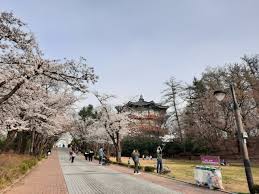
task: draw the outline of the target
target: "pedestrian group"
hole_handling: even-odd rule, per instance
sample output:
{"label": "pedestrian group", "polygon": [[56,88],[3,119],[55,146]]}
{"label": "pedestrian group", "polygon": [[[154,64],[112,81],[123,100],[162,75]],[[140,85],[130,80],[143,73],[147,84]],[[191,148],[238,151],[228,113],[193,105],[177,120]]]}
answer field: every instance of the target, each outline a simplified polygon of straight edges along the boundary
{"label": "pedestrian group", "polygon": [[[131,159],[133,160],[134,164],[134,174],[142,174],[139,172],[140,164],[140,154],[138,150],[136,149],[134,149],[131,155],[128,160],[128,166],[129,168]],[[157,173],[162,173],[163,171],[162,149],[160,146],[159,147],[158,145],[156,152],[156,158],[157,162],[156,169]],[[99,163],[100,165],[104,165],[108,164],[108,160],[109,161],[105,153],[105,149],[101,146],[99,150],[98,151],[98,155]],[[72,147],[70,147],[69,150],[69,161],[70,159],[71,163],[74,163],[75,158],[78,151],[76,148]],[[91,148],[90,150],[86,150],[84,153],[85,160],[92,161],[94,156],[94,152]],[[146,159],[152,160],[152,156],[151,155],[148,157],[146,157]],[[145,156],[143,154],[142,157],[143,161],[145,158]]]}

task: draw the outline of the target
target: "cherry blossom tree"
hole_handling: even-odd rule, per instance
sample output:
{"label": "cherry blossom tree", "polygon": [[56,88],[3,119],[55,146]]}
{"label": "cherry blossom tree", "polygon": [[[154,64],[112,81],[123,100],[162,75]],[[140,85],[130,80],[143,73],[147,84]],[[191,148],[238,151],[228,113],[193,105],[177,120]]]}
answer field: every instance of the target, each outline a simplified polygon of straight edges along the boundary
{"label": "cherry blossom tree", "polygon": [[79,147],[84,147],[85,144],[87,144],[91,146],[97,148],[95,149],[97,152],[98,145],[101,144],[111,144],[110,138],[109,137],[106,132],[104,128],[99,126],[97,123],[98,123],[98,120],[96,119],[90,118],[86,118],[83,120],[76,118],[75,118],[72,129],[71,134],[73,138],[77,140],[77,143]]}
{"label": "cherry blossom tree", "polygon": [[100,107],[98,112],[99,118],[97,122],[96,121],[97,128],[105,129],[106,132],[110,138],[112,142],[116,152],[116,160],[117,162],[121,162],[121,139],[129,133],[129,126],[132,121],[127,113],[119,111],[120,110],[115,110],[115,108],[109,104],[109,100],[115,96],[104,94],[100,94],[96,92],[94,94],[98,100],[101,106]]}
{"label": "cherry blossom tree", "polygon": [[91,82],[94,83],[97,81],[97,77],[94,73],[94,69],[88,66],[84,58],[80,58],[78,61],[74,60],[55,60],[45,59],[39,48],[33,35],[27,28],[26,24],[25,24],[11,13],[2,12],[0,16],[0,65],[0,88],[1,92],[0,101],[0,105],[14,95],[21,87],[26,82],[32,82],[46,78],[52,81],[62,82],[74,89],[79,91],[86,92],[87,90],[87,84]]}
{"label": "cherry blossom tree", "polygon": [[95,74],[93,68],[88,66],[86,59],[82,58],[78,60],[70,59],[57,60],[55,59],[46,59],[40,50],[35,38],[28,28],[27,25],[13,15],[13,13],[3,12],[0,15],[0,117],[0,126],[1,134],[4,130],[7,134],[7,149],[11,148],[18,152],[24,153],[29,151],[34,154],[41,154],[42,151],[52,144],[61,133],[70,129],[73,121],[71,114],[71,109],[73,109],[73,105],[77,100],[74,92],[79,91],[84,93],[88,92],[88,88],[89,84],[94,84],[98,78]]}

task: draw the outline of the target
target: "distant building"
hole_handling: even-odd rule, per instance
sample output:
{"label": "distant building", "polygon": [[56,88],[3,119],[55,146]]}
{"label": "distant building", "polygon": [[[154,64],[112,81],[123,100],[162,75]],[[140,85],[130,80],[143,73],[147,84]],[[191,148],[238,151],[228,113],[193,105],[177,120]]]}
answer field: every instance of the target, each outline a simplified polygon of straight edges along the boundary
{"label": "distant building", "polygon": [[63,133],[59,139],[56,143],[55,145],[58,147],[66,147],[67,149],[68,145],[72,142],[72,137],[68,131],[67,133]]}
{"label": "distant building", "polygon": [[143,96],[141,95],[138,101],[134,102],[129,101],[128,103],[123,106],[120,106],[116,107],[118,111],[127,112],[129,113],[129,118],[131,118],[133,122],[134,123],[129,126],[130,130],[130,134],[139,134],[155,136],[162,136],[166,134],[167,130],[163,126],[165,119],[166,111],[168,108],[168,106],[164,106],[153,101],[148,102],[144,100]]}

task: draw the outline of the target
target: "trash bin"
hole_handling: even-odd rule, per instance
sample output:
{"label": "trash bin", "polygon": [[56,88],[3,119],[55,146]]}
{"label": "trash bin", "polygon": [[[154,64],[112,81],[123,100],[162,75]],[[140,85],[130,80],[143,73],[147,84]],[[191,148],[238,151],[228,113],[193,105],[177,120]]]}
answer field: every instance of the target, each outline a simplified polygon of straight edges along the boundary
{"label": "trash bin", "polygon": [[224,190],[222,189],[224,189],[222,185],[222,177],[220,168],[216,167],[208,166],[196,166],[194,171],[194,175],[195,181],[198,186],[207,186],[211,189],[215,189],[216,188]]}

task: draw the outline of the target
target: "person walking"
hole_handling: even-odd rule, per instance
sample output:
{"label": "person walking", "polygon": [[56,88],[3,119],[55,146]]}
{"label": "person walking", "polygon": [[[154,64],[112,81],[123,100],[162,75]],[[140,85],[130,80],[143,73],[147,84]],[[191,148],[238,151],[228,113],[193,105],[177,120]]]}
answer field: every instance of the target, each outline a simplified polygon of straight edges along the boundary
{"label": "person walking", "polygon": [[139,154],[138,150],[133,150],[132,154],[132,158],[134,162],[134,174],[140,174],[139,169],[139,158],[140,154]]}
{"label": "person walking", "polygon": [[162,173],[162,150],[160,146],[158,146],[157,149],[157,173]]}
{"label": "person walking", "polygon": [[92,161],[94,154],[93,150],[90,150],[89,155],[89,161]]}
{"label": "person walking", "polygon": [[71,159],[71,163],[73,163],[76,156],[76,153],[73,149]]}
{"label": "person walking", "polygon": [[84,154],[85,158],[85,160],[88,160],[89,154],[90,153],[86,150]]}
{"label": "person walking", "polygon": [[72,156],[73,150],[72,152],[72,147],[69,147],[69,161],[72,160]]}
{"label": "person walking", "polygon": [[102,164],[103,162],[104,152],[102,146],[99,150],[99,164],[103,165]]}
{"label": "person walking", "polygon": [[105,148],[104,150],[103,148],[103,156],[102,161],[102,165],[108,165],[108,158],[106,152]]}

